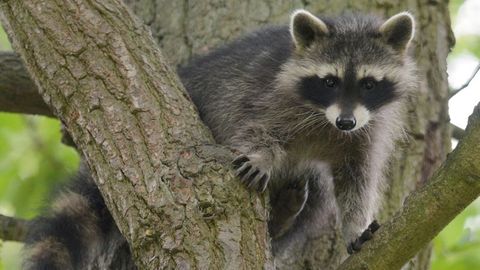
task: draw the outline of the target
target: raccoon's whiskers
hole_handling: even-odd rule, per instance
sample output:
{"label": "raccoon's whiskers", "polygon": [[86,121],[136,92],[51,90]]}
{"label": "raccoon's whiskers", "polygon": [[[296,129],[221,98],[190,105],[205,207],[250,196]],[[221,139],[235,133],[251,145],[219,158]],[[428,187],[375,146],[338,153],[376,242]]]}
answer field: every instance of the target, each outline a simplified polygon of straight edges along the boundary
{"label": "raccoon's whiskers", "polygon": [[315,120],[309,128],[307,135],[309,135],[316,130],[318,130],[322,129],[326,127],[330,124],[324,117],[318,116],[315,119]]}
{"label": "raccoon's whiskers", "polygon": [[290,135],[290,137],[295,135],[297,134],[307,126],[311,120],[312,114],[307,117],[303,119],[299,122],[294,125],[295,126],[289,127],[287,128]]}
{"label": "raccoon's whiskers", "polygon": [[[310,130],[320,121],[323,121],[322,113],[314,111],[310,111],[308,116],[291,128],[290,134],[295,135],[303,131]],[[305,115],[307,113],[302,113],[295,115],[298,116],[296,117]]]}

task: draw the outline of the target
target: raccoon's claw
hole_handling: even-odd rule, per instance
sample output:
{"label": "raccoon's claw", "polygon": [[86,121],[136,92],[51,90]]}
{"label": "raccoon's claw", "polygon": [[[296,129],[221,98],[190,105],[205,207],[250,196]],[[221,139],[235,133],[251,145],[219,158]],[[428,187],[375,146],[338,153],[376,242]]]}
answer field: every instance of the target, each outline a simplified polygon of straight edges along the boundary
{"label": "raccoon's claw", "polygon": [[351,254],[360,250],[363,244],[367,241],[373,238],[373,234],[378,230],[380,226],[376,220],[374,220],[368,227],[361,235],[361,236],[354,241],[348,245],[347,250],[348,253]]}
{"label": "raccoon's claw", "polygon": [[374,220],[369,226],[368,228],[372,233],[372,234],[376,232],[380,227],[380,224],[376,221],[378,220]]}
{"label": "raccoon's claw", "polygon": [[232,164],[234,168],[234,169],[238,169],[241,165],[250,160],[247,156],[242,154],[243,155],[240,155],[233,160]]}
{"label": "raccoon's claw", "polygon": [[255,189],[259,192],[264,192],[267,186],[268,182],[270,178],[270,174],[261,168],[252,161],[248,156],[244,155],[240,155],[232,162],[234,169],[236,169],[235,173],[247,187],[251,189]]}

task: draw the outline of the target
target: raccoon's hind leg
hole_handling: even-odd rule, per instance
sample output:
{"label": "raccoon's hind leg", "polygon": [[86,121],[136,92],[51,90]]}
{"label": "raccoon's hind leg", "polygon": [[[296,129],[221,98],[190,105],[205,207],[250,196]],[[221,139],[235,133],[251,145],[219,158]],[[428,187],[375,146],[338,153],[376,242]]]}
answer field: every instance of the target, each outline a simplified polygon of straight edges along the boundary
{"label": "raccoon's hind leg", "polygon": [[83,167],[69,189],[61,193],[54,201],[47,214],[36,219],[30,224],[26,240],[25,251],[26,258],[23,265],[24,269],[30,270],[51,269],[49,270],[80,269],[86,267],[90,259],[100,250],[106,234],[116,229],[114,222],[105,205],[102,197],[87,170]]}
{"label": "raccoon's hind leg", "polygon": [[308,197],[308,179],[303,178],[293,181],[287,182],[282,188],[271,195],[271,206],[272,208],[269,223],[269,230],[270,236],[274,239],[278,238],[285,234],[293,225],[297,216],[300,214],[304,207]]}
{"label": "raccoon's hind leg", "polygon": [[[290,228],[287,229],[284,234],[276,238],[272,239],[272,250],[276,257],[281,258],[297,251],[302,252],[307,241],[320,238],[325,235],[325,229],[336,227],[340,222],[340,214],[335,198],[333,180],[331,173],[330,167],[327,163],[314,161],[307,164],[299,164],[302,166],[293,172],[290,170],[290,178],[283,179],[300,179],[307,180],[308,186],[307,185],[308,192],[305,204],[299,213],[296,215]],[[275,190],[276,185],[272,185],[270,193],[271,196],[277,193]],[[276,208],[281,212],[283,208]],[[283,210],[286,208],[284,203]],[[303,168],[302,168],[303,165],[307,165]]]}

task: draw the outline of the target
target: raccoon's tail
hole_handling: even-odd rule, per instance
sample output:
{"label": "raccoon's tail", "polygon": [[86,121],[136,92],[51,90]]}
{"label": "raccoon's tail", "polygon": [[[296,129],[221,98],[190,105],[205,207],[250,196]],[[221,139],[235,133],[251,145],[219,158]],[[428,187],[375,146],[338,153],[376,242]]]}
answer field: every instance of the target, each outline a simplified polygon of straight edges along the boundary
{"label": "raccoon's tail", "polygon": [[45,215],[37,218],[30,225],[26,240],[25,250],[26,256],[23,266],[25,270],[51,270],[84,269],[100,252],[104,252],[109,248],[104,245],[112,241],[112,237],[120,238],[125,242],[106,207],[103,199],[86,166],[82,165],[79,172],[67,188],[60,193],[54,200],[50,208]]}

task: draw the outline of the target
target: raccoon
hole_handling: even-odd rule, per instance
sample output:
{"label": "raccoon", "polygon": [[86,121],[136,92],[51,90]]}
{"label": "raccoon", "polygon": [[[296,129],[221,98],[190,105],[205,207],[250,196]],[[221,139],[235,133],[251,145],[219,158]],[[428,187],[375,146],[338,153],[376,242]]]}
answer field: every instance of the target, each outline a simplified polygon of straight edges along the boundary
{"label": "raccoon", "polygon": [[[271,203],[269,229],[274,253],[282,252],[291,242],[302,242],[328,219],[335,218],[341,223],[344,236],[351,252],[359,249],[362,242],[372,236],[362,232],[372,223],[367,232],[374,232],[378,226],[372,222],[379,206],[382,189],[385,184],[384,171],[395,141],[401,133],[402,119],[405,98],[416,87],[415,67],[407,51],[414,34],[414,19],[408,12],[402,12],[384,21],[375,16],[349,13],[333,18],[315,16],[304,10],[298,10],[291,14],[290,26],[270,26],[252,33],[192,61],[178,70],[179,76],[197,107],[203,121],[208,125],[217,141],[238,151],[239,155],[232,163],[238,177],[248,188],[260,192],[269,191]],[[71,269],[86,268],[96,255],[112,245],[126,246],[126,242],[119,232],[85,166],[82,166],[80,174],[74,185],[56,199],[49,213],[33,222],[26,244],[28,256],[23,266],[27,269]],[[123,259],[131,259],[127,247]]]}
{"label": "raccoon", "polygon": [[[384,21],[375,16],[347,13],[335,18],[317,17],[304,10],[297,10],[292,14],[290,26],[271,27],[258,31],[198,59],[179,71],[180,77],[198,108],[203,121],[209,126],[218,142],[232,147],[241,153],[233,162],[238,177],[247,187],[262,192],[268,188],[272,207],[269,229],[274,251],[292,241],[297,241],[322,226],[322,221],[337,217],[341,221],[344,238],[349,244],[349,252],[357,250],[368,235],[358,238],[371,222],[379,206],[382,189],[385,184],[384,171],[395,141],[402,132],[401,124],[405,98],[416,87],[415,67],[407,51],[414,34],[414,19],[408,12],[402,12]],[[368,232],[376,230],[377,225],[373,223]],[[337,212],[333,217],[324,215]]]}

